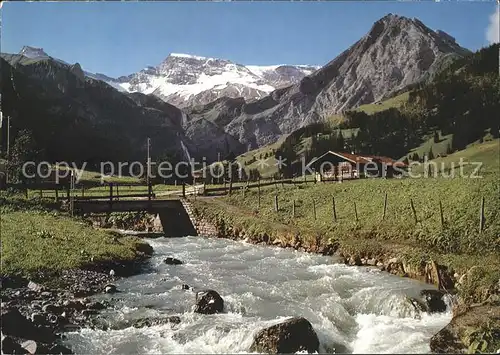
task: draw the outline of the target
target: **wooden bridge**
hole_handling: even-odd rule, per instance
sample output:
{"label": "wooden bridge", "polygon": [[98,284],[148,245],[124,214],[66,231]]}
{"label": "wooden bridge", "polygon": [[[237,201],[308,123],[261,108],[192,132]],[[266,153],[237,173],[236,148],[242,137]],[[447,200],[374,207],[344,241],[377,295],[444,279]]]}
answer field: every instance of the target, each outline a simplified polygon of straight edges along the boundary
{"label": "wooden bridge", "polygon": [[73,201],[73,206],[75,213],[93,213],[116,212],[121,212],[144,211],[155,213],[161,210],[178,208],[182,205],[179,197],[169,199],[163,199],[155,200],[151,199],[119,200],[84,200],[78,199]]}

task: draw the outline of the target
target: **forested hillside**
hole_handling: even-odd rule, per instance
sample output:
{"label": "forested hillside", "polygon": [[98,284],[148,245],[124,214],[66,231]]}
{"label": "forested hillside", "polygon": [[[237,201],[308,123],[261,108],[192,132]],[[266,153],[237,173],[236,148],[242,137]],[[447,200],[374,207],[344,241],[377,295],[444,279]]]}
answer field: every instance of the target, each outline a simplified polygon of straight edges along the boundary
{"label": "forested hillside", "polygon": [[[181,123],[182,111],[166,103],[160,108],[139,103],[140,97],[135,96],[131,97],[117,91],[102,81],[86,78],[79,64],[70,66],[53,59],[32,60],[21,56],[2,55],[0,59],[1,78],[2,110],[4,119],[10,115],[10,158],[12,166],[27,160],[55,162],[60,161],[74,162],[80,165],[84,162],[88,163],[87,168],[97,170],[100,162],[111,161],[145,161],[147,136],[153,141],[152,155],[154,160],[168,155],[174,160],[184,159],[185,155],[181,148],[181,140],[191,151],[196,152],[189,139],[185,137]],[[2,128],[2,145],[6,142],[7,129],[5,124]]]}
{"label": "forested hillside", "polygon": [[469,143],[499,136],[500,86],[498,60],[499,44],[486,48],[454,62],[436,76],[433,82],[414,86],[407,95],[408,99],[403,105],[369,113],[364,110],[347,110],[338,122],[316,123],[298,130],[289,135],[276,151],[275,157],[283,156],[290,162],[295,160],[294,166],[283,167],[282,174],[290,176],[297,172],[300,167],[298,160],[301,156],[312,157],[322,154],[327,150],[337,150],[353,152],[360,154],[389,156],[396,159],[403,158],[421,160],[425,154],[432,158],[437,155],[431,151],[411,152],[430,139],[437,143],[446,136],[448,141],[444,155],[464,148]]}

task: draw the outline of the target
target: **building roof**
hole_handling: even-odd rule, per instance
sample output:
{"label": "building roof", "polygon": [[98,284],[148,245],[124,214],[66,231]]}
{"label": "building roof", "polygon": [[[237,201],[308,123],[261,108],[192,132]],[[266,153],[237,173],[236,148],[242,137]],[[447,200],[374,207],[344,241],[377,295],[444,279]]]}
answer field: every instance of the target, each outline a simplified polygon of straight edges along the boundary
{"label": "building roof", "polygon": [[343,159],[355,164],[368,164],[374,160],[378,160],[387,165],[391,165],[408,166],[404,162],[395,160],[389,157],[382,156],[364,155],[363,156],[344,152],[327,151],[327,152],[317,158],[313,160],[312,164],[313,163],[320,159],[329,154],[335,155]]}
{"label": "building roof", "polygon": [[390,165],[407,166],[407,164],[405,162],[392,159],[392,158],[384,156],[377,156],[367,155],[366,157],[370,159],[374,159],[378,160],[387,165]]}
{"label": "building roof", "polygon": [[352,163],[357,164],[357,163],[364,164],[371,162],[365,158],[361,156],[356,155],[343,152],[326,151],[323,155],[322,155],[312,161],[311,164],[319,160],[325,156],[329,154],[331,154],[339,157]]}

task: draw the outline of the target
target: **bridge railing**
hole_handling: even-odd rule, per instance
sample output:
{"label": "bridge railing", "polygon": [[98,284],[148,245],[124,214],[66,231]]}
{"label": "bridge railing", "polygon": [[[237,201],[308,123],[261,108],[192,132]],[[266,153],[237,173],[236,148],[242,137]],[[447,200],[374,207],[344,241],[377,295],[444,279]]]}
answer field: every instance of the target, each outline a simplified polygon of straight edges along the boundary
{"label": "bridge railing", "polygon": [[108,183],[97,186],[84,184],[79,184],[72,186],[67,182],[59,184],[48,182],[8,184],[7,186],[21,191],[25,191],[26,197],[31,197],[52,198],[56,200],[80,200],[85,201],[105,199],[111,201],[123,199],[137,199],[174,198],[192,196],[217,196],[230,194],[234,191],[244,189],[251,189],[280,184],[300,184],[312,181],[299,178],[291,179],[260,179],[256,181],[233,181],[230,179],[225,179],[218,184],[210,185],[205,183],[192,185],[185,182],[181,184],[171,185],[163,184],[153,186],[144,184],[140,185],[136,183]]}
{"label": "bridge railing", "polygon": [[116,200],[127,198],[142,198],[155,199],[155,194],[151,185],[126,184],[110,183],[90,187],[84,184],[71,186],[69,183],[60,184],[48,182],[42,183],[24,183],[10,184],[6,187],[25,192],[26,197],[54,198],[56,201],[61,200],[97,200],[101,199]]}

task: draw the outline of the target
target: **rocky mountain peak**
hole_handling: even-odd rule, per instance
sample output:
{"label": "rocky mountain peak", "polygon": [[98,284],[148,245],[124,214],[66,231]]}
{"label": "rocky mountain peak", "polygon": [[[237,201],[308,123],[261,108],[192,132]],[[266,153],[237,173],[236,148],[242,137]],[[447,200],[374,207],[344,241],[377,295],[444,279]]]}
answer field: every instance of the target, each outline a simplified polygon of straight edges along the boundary
{"label": "rocky mountain peak", "polygon": [[[306,125],[364,104],[376,102],[403,90],[410,85],[430,79],[449,62],[469,52],[442,33],[430,29],[417,19],[392,14],[388,14],[374,23],[367,34],[323,67],[298,80],[294,85],[273,91],[270,95],[254,102],[248,102],[244,104],[238,117],[233,117],[229,124],[224,110],[213,109],[191,113],[193,117],[198,116],[209,119],[213,122],[224,122],[226,132],[238,138],[249,150],[276,141],[282,134],[286,134]],[[276,66],[273,70],[273,76],[277,73]]]}
{"label": "rocky mountain peak", "polygon": [[19,53],[19,54],[28,58],[47,58],[51,57],[42,49],[44,48],[39,48],[28,46],[23,46],[23,47]]}
{"label": "rocky mountain peak", "polygon": [[85,75],[80,64],[78,63],[76,63],[70,66],[70,72],[71,72],[82,82],[86,81],[85,80]]}
{"label": "rocky mountain peak", "polygon": [[444,31],[440,30],[436,30],[436,34],[446,41],[448,41],[452,43],[456,43],[456,39],[455,38]]}

